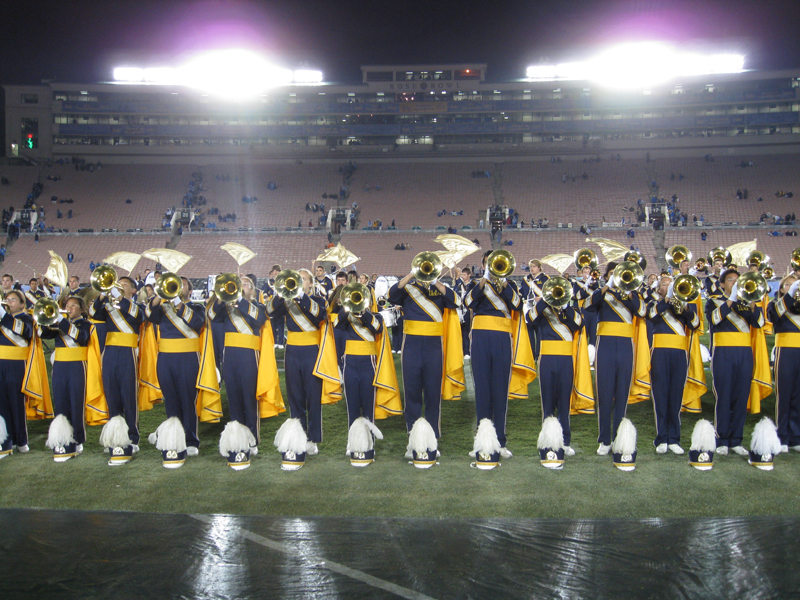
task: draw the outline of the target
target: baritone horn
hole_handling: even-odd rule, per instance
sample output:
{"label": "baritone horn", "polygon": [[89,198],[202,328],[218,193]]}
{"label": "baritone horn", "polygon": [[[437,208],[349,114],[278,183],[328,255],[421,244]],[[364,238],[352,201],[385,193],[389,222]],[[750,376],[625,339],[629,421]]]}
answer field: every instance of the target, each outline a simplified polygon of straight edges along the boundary
{"label": "baritone horn", "polygon": [[303,289],[302,279],[300,274],[297,270],[291,269],[284,269],[275,277],[274,288],[276,293],[285,301],[293,300],[298,297]]}
{"label": "baritone horn", "polygon": [[740,276],[737,281],[738,295],[739,300],[746,303],[752,303],[760,301],[767,292],[769,288],[766,279],[760,273],[748,271]]}
{"label": "baritone horn", "polygon": [[356,317],[360,317],[369,307],[370,299],[370,291],[366,286],[358,282],[354,282],[344,286],[341,292],[341,303],[344,310]]}
{"label": "baritone horn", "polygon": [[560,310],[565,306],[569,304],[573,295],[573,289],[568,279],[560,276],[552,276],[542,285],[542,299],[551,307],[556,310]]}
{"label": "baritone horn", "polygon": [[154,288],[155,293],[163,300],[170,301],[177,297],[181,294],[183,286],[180,276],[172,272],[166,272],[159,276],[155,283]]}
{"label": "baritone horn", "polygon": [[574,262],[576,269],[581,270],[586,267],[590,267],[592,271],[597,270],[598,264],[596,253],[590,249],[586,248],[575,251],[574,255]]}
{"label": "baritone horn", "polygon": [[58,304],[55,300],[45,297],[37,300],[32,310],[32,316],[35,323],[42,328],[46,328],[54,326],[58,320],[59,312],[67,313],[59,308]]}
{"label": "baritone horn", "polygon": [[240,277],[234,273],[224,273],[217,276],[214,283],[213,292],[220,301],[227,304],[238,303],[242,296],[242,282]]}
{"label": "baritone horn", "polygon": [[748,255],[747,260],[747,266],[749,267],[756,266],[760,270],[764,268],[767,264],[769,260],[769,256],[768,256],[763,252],[755,250]]}
{"label": "baritone horn", "polygon": [[514,272],[516,264],[513,256],[508,250],[494,250],[487,258],[486,267],[491,275],[494,282],[498,284],[504,280]]}
{"label": "baritone horn", "polygon": [[424,251],[417,254],[412,261],[411,270],[416,281],[425,287],[427,287],[442,274],[443,267],[441,259],[436,253],[428,251]]}
{"label": "baritone horn", "polygon": [[674,245],[669,248],[666,253],[665,258],[668,265],[674,269],[679,269],[681,263],[685,260],[691,262],[692,258],[692,253],[685,246],[679,245]]}
{"label": "baritone horn", "polygon": [[647,262],[643,255],[638,251],[633,250],[626,252],[622,261],[631,261],[635,262],[640,266],[643,271],[647,268]]}
{"label": "baritone horn", "polygon": [[707,255],[707,261],[712,267],[716,260],[721,260],[723,263],[723,267],[728,267],[732,262],[732,256],[730,252],[726,248],[722,247],[716,247],[709,251]]}
{"label": "baritone horn", "polygon": [[636,262],[630,261],[623,261],[615,267],[613,272],[614,282],[614,287],[621,292],[628,293],[638,289],[644,281],[644,273],[642,269]]}
{"label": "baritone horn", "polygon": [[673,286],[673,301],[672,303],[676,313],[682,313],[688,303],[694,302],[700,295],[701,284],[698,278],[692,275],[686,274],[681,274],[674,279]]}
{"label": "baritone horn", "polygon": [[91,275],[90,284],[93,289],[100,293],[108,294],[113,288],[122,289],[118,281],[118,275],[114,267],[107,265],[100,265],[94,269]]}

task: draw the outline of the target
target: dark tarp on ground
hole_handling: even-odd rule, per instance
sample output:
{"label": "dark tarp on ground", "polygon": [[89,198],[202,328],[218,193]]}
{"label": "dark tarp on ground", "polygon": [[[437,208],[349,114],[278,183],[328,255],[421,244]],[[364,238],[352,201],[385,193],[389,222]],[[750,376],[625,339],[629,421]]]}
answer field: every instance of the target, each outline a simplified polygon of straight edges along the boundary
{"label": "dark tarp on ground", "polygon": [[0,597],[5,598],[261,598],[484,598],[744,598],[797,598],[800,594],[800,519],[780,517],[689,519],[618,519],[588,520],[283,518],[21,510],[0,510]]}

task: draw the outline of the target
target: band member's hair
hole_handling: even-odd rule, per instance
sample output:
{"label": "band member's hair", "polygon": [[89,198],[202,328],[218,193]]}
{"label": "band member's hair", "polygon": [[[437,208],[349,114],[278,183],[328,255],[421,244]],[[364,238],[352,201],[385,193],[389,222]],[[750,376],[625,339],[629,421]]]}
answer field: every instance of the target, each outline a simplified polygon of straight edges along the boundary
{"label": "band member's hair", "polygon": [[486,250],[488,251],[485,251],[482,257],[482,264],[485,264],[487,257],[494,251],[490,250]]}
{"label": "band member's hair", "polygon": [[271,272],[275,271],[279,272],[282,270],[280,265],[276,264],[274,265],[273,265],[270,271]]}
{"label": "band member's hair", "polygon": [[254,289],[257,285],[258,279],[256,275],[253,273],[249,273],[245,276],[250,280],[253,285]]}
{"label": "band member's hair", "polygon": [[345,271],[341,270],[336,273],[336,278],[342,277],[346,279],[347,279],[347,274]]}
{"label": "band member's hair", "polygon": [[72,275],[68,278],[70,279],[74,278],[79,284],[80,282],[80,277],[76,275]]}
{"label": "band member's hair", "polygon": [[534,260],[529,261],[529,266],[536,266],[536,267],[541,269],[541,261],[537,259],[532,259]]}
{"label": "band member's hair", "polygon": [[38,280],[35,278],[31,278],[29,281],[29,283],[33,282],[37,282],[38,285]]}
{"label": "band member's hair", "polygon": [[347,272],[349,282],[357,282],[358,280],[358,272],[354,269],[351,270]]}
{"label": "band member's hair", "polygon": [[5,273],[7,274],[3,274],[2,277],[3,279],[7,277],[13,281],[13,276],[11,274]]}
{"label": "band member's hair", "polygon": [[7,297],[12,294],[16,295],[24,308],[26,303],[24,295],[21,291],[13,289],[6,294],[6,298]]}
{"label": "band member's hair", "polygon": [[461,269],[462,274],[463,273],[466,273],[470,275],[472,274],[470,267],[465,267]]}
{"label": "band member's hair", "polygon": [[188,291],[190,295],[193,291],[193,286],[190,280],[186,277],[181,276],[181,280],[187,283],[188,287]]}
{"label": "band member's hair", "polygon": [[607,263],[605,273],[605,277],[608,278],[610,272],[611,274],[618,264],[617,262],[611,262]]}
{"label": "band member's hair", "polygon": [[84,299],[80,296],[74,295],[67,298],[65,304],[71,301],[75,301],[79,303],[81,315],[85,318],[87,317],[86,306]]}

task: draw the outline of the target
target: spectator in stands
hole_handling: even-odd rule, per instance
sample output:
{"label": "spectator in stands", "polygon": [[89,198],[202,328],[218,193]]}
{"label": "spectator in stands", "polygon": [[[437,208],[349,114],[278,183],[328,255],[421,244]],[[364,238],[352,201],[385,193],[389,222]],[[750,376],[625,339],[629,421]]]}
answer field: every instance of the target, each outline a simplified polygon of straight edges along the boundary
{"label": "spectator in stands", "polygon": [[91,261],[89,266],[90,272],[90,273],[94,271],[96,267],[96,266],[94,262],[95,261]]}
{"label": "spectator in stands", "polygon": [[707,237],[707,234],[704,230],[701,234],[701,239],[702,241],[706,241]]}
{"label": "spectator in stands", "polygon": [[6,252],[6,246],[3,244],[4,245],[0,245],[0,264],[4,263]]}
{"label": "spectator in stands", "polygon": [[[71,264],[73,263],[74,257],[73,253],[71,252],[69,252],[67,256],[68,263]],[[5,246],[2,247],[5,248]]]}

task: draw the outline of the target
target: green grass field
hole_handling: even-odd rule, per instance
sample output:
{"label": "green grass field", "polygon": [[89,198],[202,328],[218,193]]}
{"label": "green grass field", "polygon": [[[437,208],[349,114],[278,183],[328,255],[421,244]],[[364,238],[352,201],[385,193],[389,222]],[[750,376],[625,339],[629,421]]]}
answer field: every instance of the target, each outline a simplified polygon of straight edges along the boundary
{"label": "green grass field", "polygon": [[[593,414],[572,417],[573,444],[578,454],[568,459],[563,471],[553,472],[540,466],[536,445],[541,422],[538,381],[533,382],[528,401],[511,401],[508,416],[508,446],[515,454],[492,472],[469,468],[475,421],[474,401],[469,389],[462,400],[443,404],[440,464],[428,470],[417,470],[403,459],[407,437],[402,416],[377,422],[386,439],[376,442],[377,462],[366,468],[353,468],[346,457],[347,419],[344,402],[323,408],[324,439],[318,456],[308,458],[306,466],[297,472],[283,472],[272,439],[284,416],[262,421],[260,452],[249,469],[235,473],[217,451],[223,424],[200,424],[201,454],[176,471],[162,468],[160,453],[145,440],[165,417],[163,404],[141,414],[142,450],[128,465],[110,468],[98,442],[100,427],[89,428],[85,453],[63,464],[56,464],[45,444],[49,422],[29,422],[31,453],[0,460],[0,506],[58,509],[297,516],[540,517],[579,518],[787,515],[800,514],[800,454],[778,455],[774,472],[761,472],[736,455],[718,457],[713,471],[700,472],[688,466],[688,456],[656,455],[652,443],[656,430],[651,402],[632,404],[627,411],[639,434],[637,469],[629,474],[613,468],[611,458],[596,456],[597,420]],[[704,395],[702,415],[683,415],[682,446],[688,450],[692,428],[700,416],[713,421],[713,394]],[[774,417],[774,396],[762,401],[762,415],[748,416],[744,445],[749,445],[751,429],[763,414]]]}

